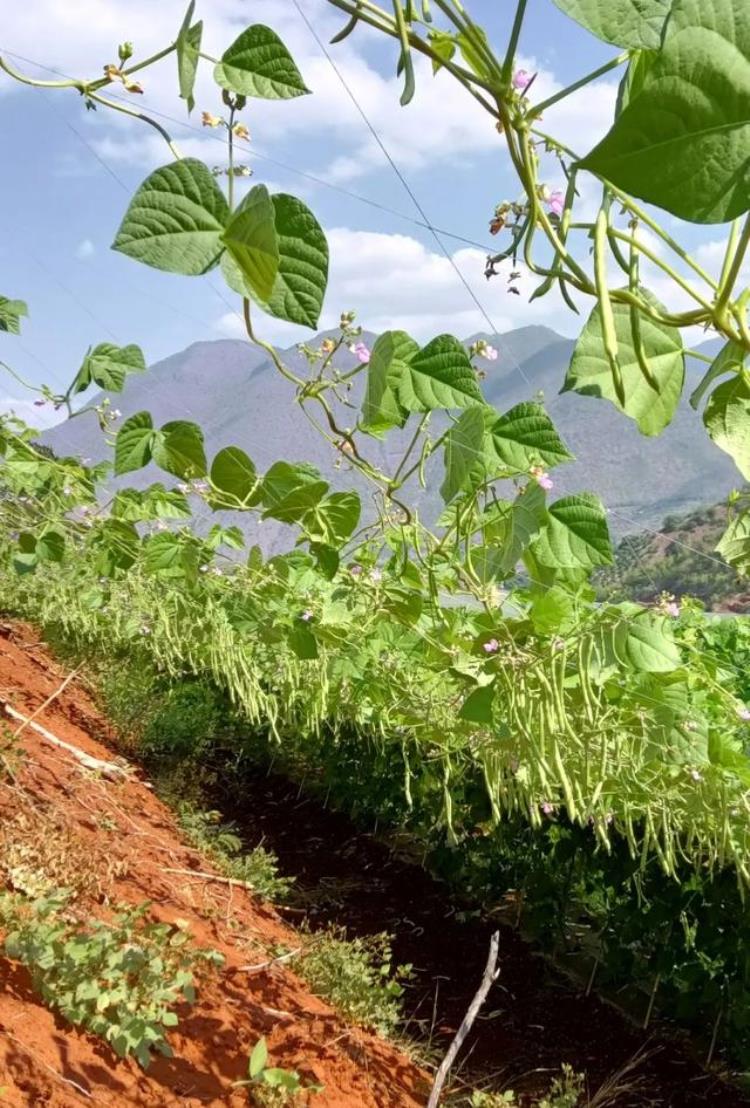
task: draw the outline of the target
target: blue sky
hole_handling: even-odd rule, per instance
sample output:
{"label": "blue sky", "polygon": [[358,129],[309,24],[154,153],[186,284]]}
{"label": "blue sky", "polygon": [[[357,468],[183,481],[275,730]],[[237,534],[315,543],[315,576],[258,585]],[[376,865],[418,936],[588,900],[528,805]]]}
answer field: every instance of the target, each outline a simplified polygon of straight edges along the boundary
{"label": "blue sky", "polygon": [[[6,170],[0,180],[0,294],[27,299],[31,314],[20,339],[0,335],[0,356],[32,380],[62,387],[76,370],[88,345],[102,341],[138,342],[151,363],[200,339],[240,336],[237,302],[216,272],[205,278],[182,278],[151,270],[108,249],[131,194],[151,169],[170,160],[169,151],[152,130],[114,113],[85,111],[76,92],[24,89],[0,74],[0,95]],[[292,49],[313,96],[277,104],[251,100],[244,117],[253,137],[245,160],[272,190],[296,192],[310,204],[329,234],[333,266],[323,325],[331,325],[343,309],[355,308],[362,323],[376,330],[401,325],[423,340],[446,329],[462,335],[489,328],[429,231],[275,164],[270,158],[418,219],[411,201],[384,160],[332,69],[290,0],[197,0],[206,27],[204,49],[216,56],[250,22],[273,25]],[[417,96],[410,108],[399,107],[393,43],[359,31],[331,51],[347,81],[409,181],[433,224],[478,244],[476,248],[447,237],[443,240],[499,332],[533,321],[573,335],[581,323],[553,298],[529,305],[523,297],[507,296],[503,277],[487,285],[481,273],[485,246],[495,245],[486,230],[496,202],[517,195],[501,142],[490,120],[449,77],[419,67]],[[0,33],[0,47],[21,70],[49,79],[33,62],[76,76],[98,74],[105,63],[116,60],[116,44],[127,37],[136,44],[136,60],[171,41],[182,18],[185,0],[80,0],[69,6],[54,0],[34,0],[17,8]],[[535,87],[541,97],[601,64],[616,52],[571,22],[548,0],[530,0],[521,46],[522,64],[539,72]],[[144,75],[145,93],[137,105],[158,112],[183,152],[217,164],[225,158],[215,132],[200,127],[200,110],[221,111],[220,100],[205,62],[191,119],[177,96],[174,57]],[[604,132],[614,104],[616,77],[585,90],[547,117],[548,127],[583,152]],[[471,9],[498,47],[505,41],[512,5],[493,0],[472,0]],[[299,0],[324,42],[342,25],[341,15],[323,0]],[[720,234],[714,227],[701,235],[692,227],[687,234],[708,265],[718,260]],[[307,337],[304,330],[266,320],[262,332],[284,346]],[[22,390],[9,380],[0,384],[0,407],[24,411]],[[596,189],[590,181],[583,203],[596,206]],[[520,286],[527,293],[534,284],[524,276]]]}

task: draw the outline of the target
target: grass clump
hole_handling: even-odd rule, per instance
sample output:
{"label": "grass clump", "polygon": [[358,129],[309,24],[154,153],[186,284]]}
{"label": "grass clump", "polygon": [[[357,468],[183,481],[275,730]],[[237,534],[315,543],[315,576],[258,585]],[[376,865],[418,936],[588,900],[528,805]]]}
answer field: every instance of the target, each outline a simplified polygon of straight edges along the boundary
{"label": "grass clump", "polygon": [[332,926],[313,936],[298,961],[298,968],[311,988],[325,999],[345,1017],[386,1037],[393,1036],[402,1020],[401,998],[404,992],[404,982],[411,977],[411,965],[393,966],[390,936],[385,933],[348,939],[343,928]]}

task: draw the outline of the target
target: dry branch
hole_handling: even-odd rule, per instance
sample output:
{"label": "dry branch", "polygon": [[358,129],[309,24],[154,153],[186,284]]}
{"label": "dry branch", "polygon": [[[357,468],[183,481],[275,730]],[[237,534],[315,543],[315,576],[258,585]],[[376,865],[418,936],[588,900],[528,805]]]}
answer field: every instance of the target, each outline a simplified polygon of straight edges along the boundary
{"label": "dry branch", "polygon": [[125,776],[125,770],[119,765],[96,758],[61,739],[34,721],[18,712],[7,703],[3,702],[2,707],[8,716],[33,730],[49,743],[65,750],[86,768],[102,774],[108,777],[120,779]]}

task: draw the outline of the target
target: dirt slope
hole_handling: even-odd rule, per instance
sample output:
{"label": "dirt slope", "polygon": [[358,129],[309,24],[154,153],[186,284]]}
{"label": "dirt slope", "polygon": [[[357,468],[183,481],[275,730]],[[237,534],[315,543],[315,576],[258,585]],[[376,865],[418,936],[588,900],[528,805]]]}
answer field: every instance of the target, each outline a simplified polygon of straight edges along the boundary
{"label": "dirt slope", "polygon": [[[161,921],[187,920],[197,945],[217,949],[227,958],[224,970],[200,990],[196,1005],[180,1013],[180,1025],[169,1034],[175,1058],[155,1060],[145,1073],[135,1062],[119,1060],[104,1042],[65,1023],[35,998],[25,969],[0,957],[0,1083],[3,1105],[75,1105],[150,1106],[248,1105],[248,1095],[230,1085],[245,1075],[247,1054],[261,1035],[266,1035],[273,1064],[294,1070],[325,1087],[311,1102],[324,1108],[413,1108],[426,1102],[426,1075],[389,1044],[345,1023],[283,964],[255,970],[240,969],[267,962],[276,943],[296,947],[296,936],[275,911],[240,888],[166,871],[184,869],[211,873],[210,864],[182,841],[173,818],[135,771],[121,782],[90,773],[71,756],[26,728],[19,737],[24,756],[18,763],[15,782],[0,771],[0,862],[5,858],[0,883],[8,884],[7,846],[65,883],[76,883],[93,915],[106,916],[108,904],[153,902],[152,915]],[[28,717],[60,686],[65,676],[30,629],[15,624],[0,626],[0,699]],[[113,754],[90,736],[106,732],[106,724],[85,692],[75,680],[34,719],[54,734],[97,758],[112,760]]]}

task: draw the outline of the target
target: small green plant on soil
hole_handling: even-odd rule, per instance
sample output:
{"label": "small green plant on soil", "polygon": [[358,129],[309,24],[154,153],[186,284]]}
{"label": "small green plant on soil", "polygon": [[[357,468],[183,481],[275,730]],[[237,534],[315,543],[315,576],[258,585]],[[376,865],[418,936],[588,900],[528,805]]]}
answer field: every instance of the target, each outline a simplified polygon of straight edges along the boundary
{"label": "small green plant on soil", "polygon": [[266,1039],[262,1037],[255,1046],[248,1059],[248,1078],[234,1083],[235,1087],[245,1087],[252,1088],[253,1103],[265,1108],[280,1108],[295,1101],[299,1096],[322,1091],[323,1086],[307,1082],[295,1071],[268,1066],[268,1051]]}
{"label": "small green plant on soil", "polygon": [[195,1002],[197,978],[223,963],[223,956],[213,950],[192,947],[186,925],[155,923],[146,920],[147,904],[119,909],[111,923],[95,920],[83,924],[69,913],[70,894],[58,889],[54,894],[33,899],[11,892],[0,893],[0,926],[5,931],[4,954],[29,968],[34,988],[44,1001],[59,1011],[68,1021],[102,1037],[121,1058],[132,1054],[145,1069],[150,1063],[153,1051],[172,1056],[166,1033],[178,1024],[175,1005]]}
{"label": "small green plant on soil", "polygon": [[[585,1079],[583,1075],[575,1072],[569,1064],[563,1064],[561,1075],[554,1079],[547,1095],[537,1102],[535,1108],[577,1108],[581,1100],[584,1090]],[[501,1093],[478,1091],[473,1092],[470,1100],[471,1108],[518,1108],[518,1101],[515,1094],[511,1089]]]}
{"label": "small green plant on soil", "polygon": [[273,852],[260,845],[247,852],[243,851],[243,844],[234,824],[223,820],[220,812],[202,810],[190,803],[183,803],[178,806],[177,813],[180,826],[190,841],[208,857],[225,876],[245,882],[259,895],[271,901],[279,902],[287,898],[295,878],[280,875],[278,859]]}
{"label": "small green plant on soil", "polygon": [[412,966],[408,965],[393,966],[391,939],[386,933],[348,939],[343,928],[332,926],[313,937],[298,963],[301,973],[312,989],[327,1000],[344,1016],[385,1036],[394,1034],[402,1018],[401,1003],[405,982],[410,978]]}

